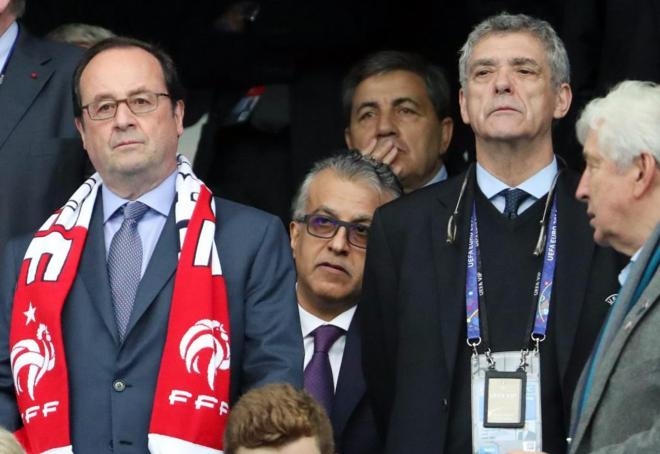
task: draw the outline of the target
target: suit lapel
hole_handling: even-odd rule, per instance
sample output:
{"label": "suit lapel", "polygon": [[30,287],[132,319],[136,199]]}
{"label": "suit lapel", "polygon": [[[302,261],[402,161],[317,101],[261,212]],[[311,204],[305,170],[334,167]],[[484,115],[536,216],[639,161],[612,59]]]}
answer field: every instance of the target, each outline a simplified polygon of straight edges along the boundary
{"label": "suit lapel", "polygon": [[[32,46],[32,38],[21,28],[18,36],[16,45],[7,66],[7,70],[3,83],[0,87],[0,131],[0,149],[6,141],[17,124],[34,101],[38,94],[47,83],[54,71],[50,62],[51,56],[37,53],[38,49]],[[28,79],[31,83],[25,83]]]}
{"label": "suit lapel", "polygon": [[584,299],[594,250],[594,242],[589,240],[593,236],[585,216],[585,207],[575,199],[576,180],[575,175],[565,172],[560,176],[557,186],[558,234],[558,250],[557,265],[555,273],[555,295],[552,302],[556,312],[555,321],[562,321],[555,324],[555,340],[557,344],[557,356],[560,380],[562,382],[568,367]]}
{"label": "suit lapel", "polygon": [[172,207],[169,214],[148,265],[138,287],[132,313],[127,326],[126,335],[126,339],[130,334],[130,332],[148,308],[154,301],[165,285],[170,279],[175,272],[178,261],[178,246],[177,231],[174,218],[174,210]]}
{"label": "suit lapel", "polygon": [[[606,349],[600,357],[599,363],[595,365],[596,369],[594,375],[592,387],[577,427],[575,437],[575,446],[578,446],[587,428],[602,397],[606,386],[623,349],[628,339],[644,316],[660,300],[660,267],[655,273],[649,285],[640,296],[639,299],[626,315],[626,310],[629,305],[646,267],[657,247],[660,236],[660,226],[658,226],[648,241],[649,247],[645,247],[636,264],[631,271],[616,303],[610,324],[622,325],[606,333],[607,338],[602,340]],[[625,318],[626,322],[622,324]]]}
{"label": "suit lapel", "polygon": [[365,398],[366,392],[366,387],[362,371],[359,320],[359,309],[355,314],[346,335],[346,341],[336,389],[332,414],[332,418],[333,428],[335,432],[335,438],[341,439],[344,430],[348,421],[361,400]]}
{"label": "suit lapel", "polygon": [[457,232],[454,243],[447,242],[448,220],[455,207],[459,197],[460,188],[466,173],[439,186],[440,191],[431,211],[431,237],[436,279],[436,292],[433,294],[438,296],[438,300],[432,303],[439,305],[440,319],[440,330],[444,348],[446,364],[446,370],[450,371],[454,370],[458,344],[458,331],[464,331],[465,323],[463,315],[465,311],[465,269],[467,249],[467,232],[474,193],[475,178],[473,170],[469,170],[470,178],[458,213],[455,217]]}
{"label": "suit lapel", "polygon": [[111,293],[108,280],[105,245],[103,226],[103,208],[102,197],[98,196],[96,201],[90,224],[87,238],[79,266],[79,275],[85,286],[92,304],[96,309],[115,342],[119,343],[117,328],[114,315]]}

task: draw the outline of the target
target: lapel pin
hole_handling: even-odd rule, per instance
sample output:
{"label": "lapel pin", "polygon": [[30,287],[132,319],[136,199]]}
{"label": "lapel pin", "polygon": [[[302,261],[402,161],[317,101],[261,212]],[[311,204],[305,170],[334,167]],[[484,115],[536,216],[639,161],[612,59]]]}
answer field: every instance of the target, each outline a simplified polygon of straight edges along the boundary
{"label": "lapel pin", "polygon": [[33,79],[37,79],[38,75],[38,73],[36,72],[32,72],[30,75],[31,78]]}

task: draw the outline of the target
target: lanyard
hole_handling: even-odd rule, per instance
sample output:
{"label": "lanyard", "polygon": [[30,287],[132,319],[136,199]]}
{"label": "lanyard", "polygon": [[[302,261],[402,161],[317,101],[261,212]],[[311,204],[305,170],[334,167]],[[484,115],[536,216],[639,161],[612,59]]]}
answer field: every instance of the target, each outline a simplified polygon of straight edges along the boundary
{"label": "lanyard", "polygon": [[[466,302],[467,342],[477,355],[477,346],[482,343],[482,338],[487,344],[487,328],[485,307],[483,279],[479,249],[479,240],[476,211],[476,203],[473,203],[468,244],[467,259],[466,290],[465,288]],[[549,227],[547,235],[542,268],[537,277],[533,296],[536,301],[533,323],[530,323],[531,338],[535,343],[537,352],[539,344],[546,338],[547,327],[557,255],[557,217],[556,198],[554,198],[550,214]],[[484,332],[482,337],[480,322],[480,299],[484,318]],[[527,343],[522,350],[521,367],[524,367],[526,361]],[[494,363],[490,358],[490,350],[487,346],[486,355],[489,359],[489,363],[494,367]]]}

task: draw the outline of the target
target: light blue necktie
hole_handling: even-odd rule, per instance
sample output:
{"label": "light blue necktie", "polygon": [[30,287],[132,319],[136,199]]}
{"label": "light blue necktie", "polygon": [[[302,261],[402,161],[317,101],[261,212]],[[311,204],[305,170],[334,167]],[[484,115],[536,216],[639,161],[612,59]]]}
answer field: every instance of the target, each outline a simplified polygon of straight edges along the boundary
{"label": "light blue necktie", "polygon": [[108,273],[113,302],[113,306],[120,339],[124,339],[129,319],[132,311],[137,289],[141,278],[142,256],[142,244],[137,226],[139,220],[149,208],[141,202],[130,202],[121,208],[123,212],[124,219],[119,229],[115,234],[111,242],[108,255]]}

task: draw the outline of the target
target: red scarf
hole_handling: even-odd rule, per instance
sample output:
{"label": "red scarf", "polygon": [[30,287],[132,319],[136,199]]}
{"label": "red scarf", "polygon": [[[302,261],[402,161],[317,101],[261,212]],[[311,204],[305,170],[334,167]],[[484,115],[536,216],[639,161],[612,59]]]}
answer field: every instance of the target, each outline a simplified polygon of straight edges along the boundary
{"label": "red scarf", "polygon": [[[178,172],[176,180],[175,222],[179,229],[179,254],[166,339],[155,394],[148,439],[150,453],[222,453],[222,437],[229,409],[229,320],[226,290],[215,242],[215,204],[209,189],[195,177],[187,160],[178,155]],[[61,313],[76,275],[98,189],[102,182],[96,173],[76,191],[68,202],[45,223],[35,235],[27,250],[20,271],[14,297],[10,338],[11,363],[18,406],[24,424],[15,434],[29,453],[65,454],[73,452],[70,437],[68,379],[61,323]]]}

